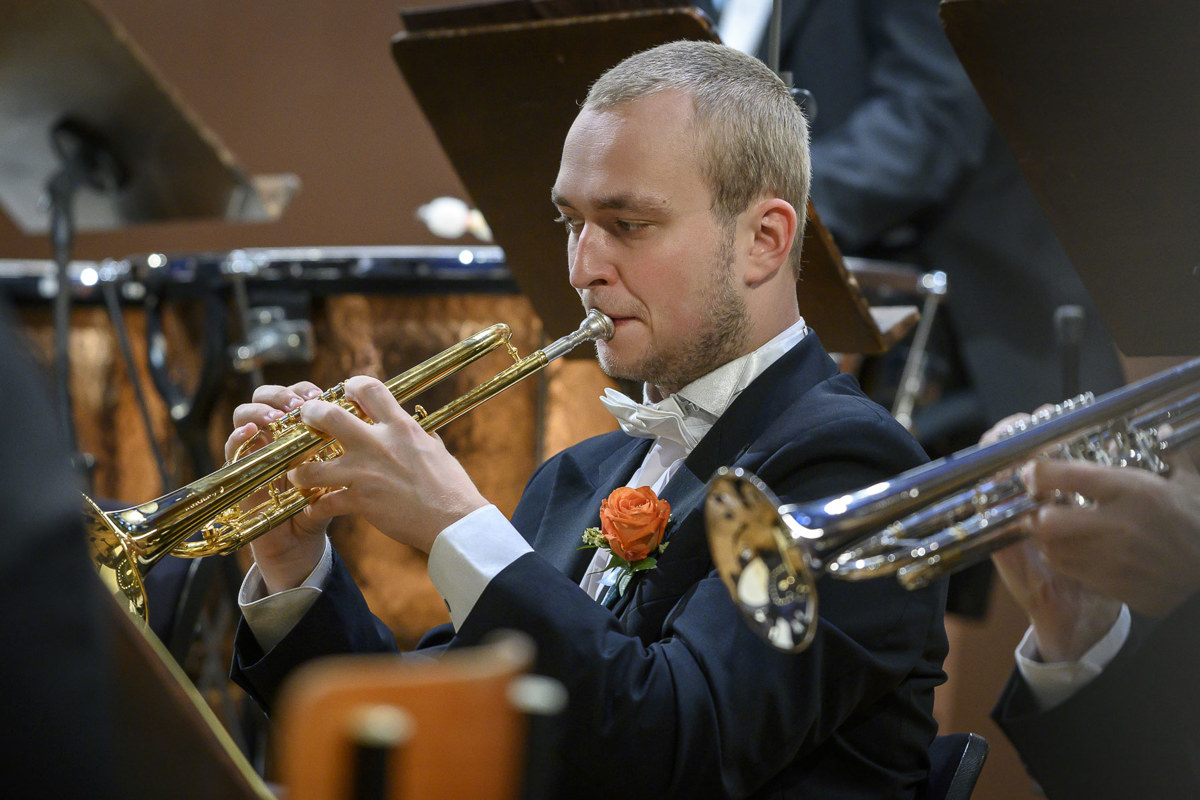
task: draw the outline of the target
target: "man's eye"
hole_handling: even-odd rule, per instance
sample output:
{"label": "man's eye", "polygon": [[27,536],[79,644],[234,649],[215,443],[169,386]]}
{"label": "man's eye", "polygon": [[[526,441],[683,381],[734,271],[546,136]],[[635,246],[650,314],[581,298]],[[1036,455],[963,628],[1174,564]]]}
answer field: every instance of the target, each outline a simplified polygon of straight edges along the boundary
{"label": "man's eye", "polygon": [[617,220],[615,224],[616,228],[623,232],[637,232],[643,230],[648,227],[648,223],[642,222],[637,222],[625,220]]}
{"label": "man's eye", "polygon": [[569,233],[577,231],[582,224],[580,221],[568,217],[564,215],[560,214],[554,221],[564,226]]}

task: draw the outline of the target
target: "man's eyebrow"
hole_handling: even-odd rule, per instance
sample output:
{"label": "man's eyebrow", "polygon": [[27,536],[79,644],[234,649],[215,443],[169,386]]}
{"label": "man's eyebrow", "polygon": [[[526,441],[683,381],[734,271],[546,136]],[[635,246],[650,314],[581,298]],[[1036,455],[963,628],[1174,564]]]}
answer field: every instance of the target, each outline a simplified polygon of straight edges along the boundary
{"label": "man's eyebrow", "polygon": [[599,198],[596,204],[600,209],[608,209],[642,211],[657,211],[668,207],[668,202],[663,198],[648,194],[621,194]]}
{"label": "man's eyebrow", "polygon": [[[597,209],[608,210],[660,211],[668,207],[668,202],[663,198],[646,194],[617,194],[597,198],[593,204]],[[552,203],[558,206],[575,207],[565,196],[552,189],[551,196]]]}

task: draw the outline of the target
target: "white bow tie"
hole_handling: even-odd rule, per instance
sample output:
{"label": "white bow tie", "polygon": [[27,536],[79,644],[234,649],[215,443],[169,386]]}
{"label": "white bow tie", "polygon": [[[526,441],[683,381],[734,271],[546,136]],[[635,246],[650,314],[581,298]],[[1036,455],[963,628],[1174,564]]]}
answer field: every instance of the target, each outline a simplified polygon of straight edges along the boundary
{"label": "white bow tie", "polygon": [[698,418],[689,419],[674,396],[654,405],[637,403],[623,393],[607,388],[600,401],[617,420],[622,430],[628,435],[640,438],[663,438],[678,443],[690,452],[710,426]]}

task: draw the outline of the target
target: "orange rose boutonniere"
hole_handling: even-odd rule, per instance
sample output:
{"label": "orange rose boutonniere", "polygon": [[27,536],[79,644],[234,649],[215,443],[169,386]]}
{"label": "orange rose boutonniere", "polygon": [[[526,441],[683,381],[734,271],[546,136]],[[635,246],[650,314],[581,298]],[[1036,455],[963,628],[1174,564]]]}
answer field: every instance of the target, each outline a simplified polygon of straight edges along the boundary
{"label": "orange rose boutonniere", "polygon": [[621,487],[614,490],[601,504],[600,514],[601,528],[587,528],[583,534],[584,548],[600,547],[610,551],[609,563],[603,571],[616,570],[617,591],[621,593],[634,573],[657,566],[657,557],[667,546],[662,539],[671,515],[670,503],[661,499],[648,487],[633,488]]}

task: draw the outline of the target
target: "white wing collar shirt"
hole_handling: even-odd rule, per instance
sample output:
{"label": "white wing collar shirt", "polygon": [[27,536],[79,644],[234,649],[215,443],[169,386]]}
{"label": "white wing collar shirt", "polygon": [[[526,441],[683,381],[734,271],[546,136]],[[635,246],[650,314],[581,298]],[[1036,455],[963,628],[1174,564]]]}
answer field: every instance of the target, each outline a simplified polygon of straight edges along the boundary
{"label": "white wing collar shirt", "polygon": [[[666,398],[658,398],[655,386],[645,385],[641,404],[609,388],[600,400],[629,435],[655,441],[627,485],[633,487],[649,486],[658,494],[685,459],[732,402],[760,374],[803,339],[808,330],[802,318],[761,347],[710,372]],[[533,550],[494,504],[476,510],[443,530],[435,540],[427,561],[430,578],[449,608],[452,623],[457,631],[490,581],[519,557]],[[238,601],[248,624],[264,650],[275,646],[315,601],[332,565],[330,546],[327,541],[325,557],[301,587],[265,597],[257,566],[252,566],[243,583]],[[607,587],[600,572],[606,564],[607,552],[599,549],[580,586],[594,598]]]}

